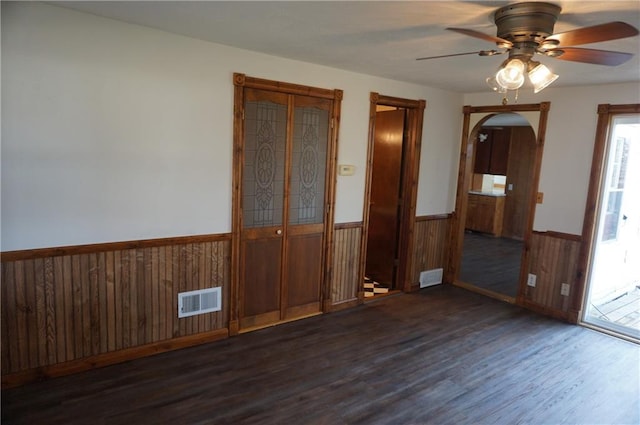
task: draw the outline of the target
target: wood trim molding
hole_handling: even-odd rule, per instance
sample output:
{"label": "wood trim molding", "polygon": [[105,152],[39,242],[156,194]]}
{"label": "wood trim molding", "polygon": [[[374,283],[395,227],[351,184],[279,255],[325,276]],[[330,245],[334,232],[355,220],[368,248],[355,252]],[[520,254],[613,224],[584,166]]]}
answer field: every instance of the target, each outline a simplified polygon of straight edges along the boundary
{"label": "wood trim molding", "polygon": [[[520,274],[519,289],[516,304],[521,304],[527,266],[529,249],[533,226],[540,173],[550,102],[542,102],[538,104],[515,104],[509,105],[463,106],[463,122],[462,135],[460,143],[460,155],[455,209],[451,217],[451,237],[450,254],[445,273],[445,281],[456,282],[460,266],[464,236],[464,229],[467,206],[467,196],[471,183],[471,178],[473,171],[473,157],[475,150],[475,142],[472,136],[476,128],[471,128],[471,114],[478,113],[485,114],[511,112],[538,111],[539,115],[534,168],[530,192],[528,196],[529,202],[528,214],[524,234],[524,247]],[[477,129],[484,120],[476,124]]]}
{"label": "wood trim molding", "polygon": [[168,340],[97,355],[54,365],[27,370],[2,376],[2,389],[10,388],[42,380],[81,372],[100,367],[107,366],[139,358],[220,340],[228,337],[229,333],[227,328]]}
{"label": "wood trim molding", "polygon": [[566,312],[560,310],[549,308],[531,301],[524,299],[518,302],[519,305],[537,313],[557,319],[571,323],[575,323],[575,320],[572,321],[572,318],[575,314],[570,311]]}
{"label": "wood trim molding", "polygon": [[[376,114],[378,105],[383,105],[407,109],[406,125],[408,129],[408,137],[405,148],[405,158],[409,159],[404,167],[402,179],[403,183],[402,193],[407,193],[400,220],[399,241],[399,258],[398,271],[396,277],[396,286],[407,292],[414,290],[410,278],[411,260],[410,249],[413,243],[413,230],[415,223],[415,217],[417,197],[417,191],[424,113],[427,104],[425,100],[421,99],[414,100],[382,95],[371,91],[370,96],[369,127],[369,136],[367,154],[367,163],[364,206],[363,211],[363,226],[361,246],[360,250],[361,256],[358,275],[361,282],[365,271],[367,242],[370,210],[370,199]],[[360,288],[360,301],[363,301],[364,289]]]}
{"label": "wood trim molding", "polygon": [[545,236],[568,240],[572,241],[581,242],[582,242],[582,236],[578,235],[560,232],[554,231],[535,231],[534,229],[533,233]]}
{"label": "wood trim molding", "polygon": [[9,251],[3,252],[0,254],[2,262],[17,261],[58,256],[74,255],[112,251],[120,250],[150,248],[164,246],[182,244],[208,242],[227,241],[231,240],[231,234],[226,233],[224,234],[217,234],[162,238],[91,244],[43,248]]}
{"label": "wood trim molding", "polygon": [[478,113],[494,113],[513,112],[536,111],[548,111],[550,107],[550,102],[542,102],[538,104],[521,104],[499,105],[477,106],[465,106],[463,109],[463,113],[467,114]]}
{"label": "wood trim molding", "polygon": [[362,222],[352,222],[348,223],[336,223],[335,225],[335,229],[338,230],[345,229],[360,228],[364,225],[363,224]]}
{"label": "wood trim molding", "polygon": [[331,303],[330,310],[331,312],[335,312],[344,310],[355,307],[361,303],[359,299],[355,297],[355,299],[343,301],[338,303],[332,304]]}
{"label": "wood trim molding", "polygon": [[327,167],[327,187],[324,234],[325,240],[323,249],[324,257],[324,268],[321,292],[322,291],[321,303],[323,312],[327,312],[331,310],[331,286],[333,278],[334,232],[335,209],[337,178],[338,143],[341,118],[341,108],[343,96],[343,91],[338,89],[332,90],[333,96],[333,108],[331,112],[331,138],[327,153],[329,160]]}
{"label": "wood trim molding", "polygon": [[433,215],[417,216],[415,219],[416,222],[428,221],[433,220],[440,220],[447,219],[451,218],[452,214],[453,213],[447,213],[445,214],[437,214]]}
{"label": "wood trim molding", "polygon": [[538,125],[535,157],[535,161],[529,196],[529,206],[523,239],[524,245],[524,251],[522,256],[519,283],[516,299],[516,303],[522,305],[525,299],[526,286],[531,248],[531,242],[537,202],[537,196],[541,171],[541,167],[545,142],[548,114],[550,110],[550,102],[541,102],[539,106],[539,120]]}
{"label": "wood trim molding", "polygon": [[[323,311],[330,309],[330,287],[332,276],[334,217],[336,184],[337,148],[341,115],[341,102],[343,98],[343,91],[339,89],[326,89],[273,80],[251,77],[241,73],[233,73],[234,94],[233,166],[232,193],[232,233],[230,298],[229,307],[229,327],[230,335],[237,335],[240,330],[239,312],[240,293],[241,243],[242,222],[241,213],[241,192],[244,150],[244,102],[245,88],[249,88],[289,95],[306,96],[330,100],[331,104],[330,114],[331,124],[327,152],[327,157],[324,229],[324,234],[322,268],[322,283],[320,304]],[[289,118],[293,115],[293,111],[290,107]],[[286,223],[287,211],[283,216]],[[289,99],[289,105],[291,105],[293,100]]]}
{"label": "wood trim molding", "polygon": [[341,100],[343,94],[342,90],[319,88],[291,83],[265,79],[247,76],[241,73],[234,73],[233,78],[234,86],[239,87],[246,87],[291,94]]}

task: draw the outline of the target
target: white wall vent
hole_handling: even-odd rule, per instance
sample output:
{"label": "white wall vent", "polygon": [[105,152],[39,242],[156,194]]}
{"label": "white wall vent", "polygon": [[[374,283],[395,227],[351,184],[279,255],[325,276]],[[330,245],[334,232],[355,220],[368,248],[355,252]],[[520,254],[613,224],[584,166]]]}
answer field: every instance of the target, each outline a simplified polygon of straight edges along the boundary
{"label": "white wall vent", "polygon": [[214,287],[205,289],[179,293],[178,296],[178,317],[182,318],[221,310],[221,287]]}
{"label": "white wall vent", "polygon": [[439,269],[434,269],[426,271],[422,271],[419,278],[420,284],[420,288],[436,285],[442,283],[443,273],[443,268],[437,268]]}

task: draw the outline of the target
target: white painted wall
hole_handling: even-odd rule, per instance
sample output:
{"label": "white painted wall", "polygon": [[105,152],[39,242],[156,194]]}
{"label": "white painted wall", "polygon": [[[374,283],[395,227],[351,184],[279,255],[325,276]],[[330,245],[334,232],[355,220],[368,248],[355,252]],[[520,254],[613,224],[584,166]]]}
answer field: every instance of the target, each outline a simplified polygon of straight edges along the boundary
{"label": "white painted wall", "polygon": [[[551,102],[541,172],[539,191],[544,192],[544,203],[537,206],[535,214],[534,230],[545,231],[549,230],[581,235],[595,138],[598,104],[621,104],[640,103],[640,85],[636,83],[558,88],[549,87],[537,95],[523,89],[519,97],[518,103],[537,103],[545,101]],[[479,106],[500,104],[501,98],[494,93],[465,94],[465,105]],[[570,76],[562,76],[559,78],[570,78]]]}
{"label": "white painted wall", "polygon": [[446,213],[453,210],[463,98],[460,94],[245,51],[39,3],[2,3],[2,165],[1,251],[102,242],[229,232],[231,227],[231,209],[233,72],[242,72],[251,76],[344,90],[339,146],[339,163],[356,165],[354,177],[338,177],[336,223],[362,220],[368,123],[369,92],[375,91],[385,95],[426,100],[417,215]]}

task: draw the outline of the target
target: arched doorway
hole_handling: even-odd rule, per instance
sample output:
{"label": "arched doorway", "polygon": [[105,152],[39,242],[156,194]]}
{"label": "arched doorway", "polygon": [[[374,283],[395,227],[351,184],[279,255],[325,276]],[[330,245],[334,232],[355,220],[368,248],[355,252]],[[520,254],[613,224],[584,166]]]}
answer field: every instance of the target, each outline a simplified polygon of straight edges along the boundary
{"label": "arched doorway", "polygon": [[[527,248],[532,231],[543,147],[549,106],[548,101],[538,104],[487,106],[476,107],[468,106],[464,107],[464,116],[456,203],[456,207],[452,220],[452,230],[450,254],[447,269],[447,281],[477,292],[512,303],[519,303],[526,282]],[[523,195],[523,219],[521,259],[516,271],[517,278],[516,289],[512,294],[507,295],[484,289],[461,279],[461,269],[465,239],[465,230],[467,226],[467,214],[470,208],[475,208],[469,198],[469,192],[473,191],[475,165],[479,136],[482,132],[483,124],[493,116],[505,113],[516,113],[528,122],[535,135],[535,145],[531,154],[530,170],[527,176],[530,180],[529,186]],[[492,220],[497,220],[495,212],[489,216]],[[497,201],[488,207],[496,208]],[[505,180],[506,190],[508,184]],[[501,210],[504,211],[504,203]]]}

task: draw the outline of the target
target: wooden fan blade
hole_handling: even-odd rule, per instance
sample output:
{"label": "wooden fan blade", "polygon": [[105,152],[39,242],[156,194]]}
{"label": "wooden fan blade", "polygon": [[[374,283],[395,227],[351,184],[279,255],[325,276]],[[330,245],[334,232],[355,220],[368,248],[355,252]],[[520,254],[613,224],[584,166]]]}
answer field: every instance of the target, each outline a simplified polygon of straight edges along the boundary
{"label": "wooden fan blade", "polygon": [[553,40],[558,41],[561,46],[573,46],[631,37],[639,34],[638,30],[634,27],[624,22],[611,22],[608,23],[582,28],[548,36],[544,41]]}
{"label": "wooden fan blade", "polygon": [[498,55],[504,53],[504,51],[488,50],[489,51],[483,50],[479,51],[460,53],[443,55],[426,57],[416,58],[416,60],[424,60],[442,58],[459,56],[476,54],[482,56],[491,56]]}
{"label": "wooden fan blade", "polygon": [[[555,49],[549,49],[550,56],[563,60],[570,61],[604,65],[609,66],[617,66],[627,61],[633,57],[633,54],[628,53],[593,49],[570,47]],[[558,52],[562,51],[563,53],[558,56],[554,56],[554,52]]]}
{"label": "wooden fan blade", "polygon": [[454,28],[450,27],[445,29],[448,30],[460,33],[469,36],[481,39],[486,41],[495,43],[501,47],[505,48],[513,46],[510,41],[497,37],[493,36],[477,31],[469,29],[459,28]]}

